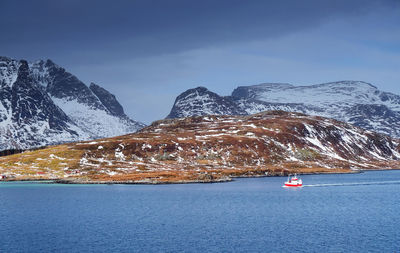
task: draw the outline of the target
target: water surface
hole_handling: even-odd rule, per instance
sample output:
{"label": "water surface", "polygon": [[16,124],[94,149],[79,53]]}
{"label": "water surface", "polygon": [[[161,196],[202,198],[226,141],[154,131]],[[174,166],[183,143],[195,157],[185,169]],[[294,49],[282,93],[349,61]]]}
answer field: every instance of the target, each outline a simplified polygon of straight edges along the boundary
{"label": "water surface", "polygon": [[67,185],[24,182],[0,183],[0,252],[290,252],[400,252],[399,211],[400,171],[373,171],[359,174],[313,175],[302,176],[303,182],[307,186],[300,189],[289,189],[281,187],[286,178],[278,177],[242,179],[229,183],[173,185]]}

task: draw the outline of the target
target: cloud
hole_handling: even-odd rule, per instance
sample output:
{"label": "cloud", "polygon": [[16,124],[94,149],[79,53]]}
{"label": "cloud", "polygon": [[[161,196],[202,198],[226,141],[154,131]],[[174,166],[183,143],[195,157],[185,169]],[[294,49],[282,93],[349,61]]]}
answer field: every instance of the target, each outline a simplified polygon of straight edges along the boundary
{"label": "cloud", "polygon": [[19,57],[42,58],[44,54],[56,60],[73,61],[95,62],[107,60],[117,60],[180,52],[204,47],[277,37],[294,32],[318,26],[332,19],[350,16],[358,16],[370,11],[376,11],[379,6],[393,5],[394,1],[348,0],[331,1],[327,0],[281,0],[277,1],[251,0],[247,1],[237,0],[205,0],[201,1],[191,0],[152,0],[132,1],[124,0],[114,1],[104,0],[88,1],[68,0],[62,1],[42,0],[34,1],[27,0],[23,1],[1,1],[2,14],[0,20],[3,25],[3,33],[8,35],[0,37],[0,44],[3,50]]}
{"label": "cloud", "polygon": [[274,1],[256,0],[175,0],[107,1],[103,0],[81,1],[75,0],[55,1],[51,0],[17,1],[6,0],[0,2],[2,30],[0,41],[1,54],[31,60],[43,58],[50,58],[86,82],[96,82],[117,95],[129,116],[149,123],[167,115],[177,95],[185,90],[199,85],[203,85],[220,94],[227,95],[238,85],[249,85],[264,82],[289,82],[295,84],[311,84],[344,79],[358,79],[377,84],[380,88],[398,93],[400,79],[396,68],[399,64],[400,36],[398,32],[400,2],[396,0],[302,0],[279,0]]}
{"label": "cloud", "polygon": [[[386,19],[382,19],[380,13],[371,13],[360,19],[355,17],[345,20],[333,20],[315,28],[304,31],[300,31],[272,39],[267,38],[254,41],[232,43],[228,45],[217,45],[180,52],[131,59],[112,64],[100,63],[93,65],[81,66],[82,70],[79,76],[84,76],[89,79],[94,75],[84,74],[91,71],[96,74],[96,81],[104,85],[120,97],[129,112],[134,117],[147,122],[165,117],[168,113],[177,95],[187,89],[202,85],[222,95],[229,95],[234,88],[240,85],[250,85],[266,82],[285,82],[300,85],[307,85],[342,80],[360,80],[370,82],[383,90],[400,93],[399,87],[400,79],[397,68],[400,64],[400,49],[386,47],[387,42],[399,45],[400,39],[395,32],[397,27],[388,25],[398,19],[395,12],[386,12]],[[382,28],[371,32],[371,24]],[[79,73],[79,68],[73,73]]]}

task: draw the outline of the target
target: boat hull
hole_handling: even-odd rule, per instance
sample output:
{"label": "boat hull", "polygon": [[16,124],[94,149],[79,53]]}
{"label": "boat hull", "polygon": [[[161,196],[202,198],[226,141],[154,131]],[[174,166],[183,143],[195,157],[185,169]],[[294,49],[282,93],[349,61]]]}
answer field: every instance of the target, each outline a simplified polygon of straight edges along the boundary
{"label": "boat hull", "polygon": [[296,185],[288,184],[284,184],[283,188],[284,187],[293,187],[291,188],[299,187],[303,187],[303,185],[301,184]]}
{"label": "boat hull", "polygon": [[287,181],[285,183],[284,181],[284,186],[282,187],[290,187],[292,188],[301,187],[303,186],[302,181],[302,180],[298,178],[296,174],[294,176],[290,177],[290,174]]}

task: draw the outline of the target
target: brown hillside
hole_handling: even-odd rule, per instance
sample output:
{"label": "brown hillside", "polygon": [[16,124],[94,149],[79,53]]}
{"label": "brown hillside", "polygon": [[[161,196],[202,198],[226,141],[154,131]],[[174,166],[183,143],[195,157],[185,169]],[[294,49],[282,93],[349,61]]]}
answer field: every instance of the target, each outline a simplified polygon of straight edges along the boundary
{"label": "brown hillside", "polygon": [[71,182],[117,182],[146,183],[211,182],[228,180],[232,177],[245,176],[284,175],[290,173],[323,173],[350,172],[362,169],[400,169],[400,149],[399,140],[386,136],[357,128],[348,124],[329,119],[279,111],[273,111],[247,116],[207,116],[156,121],[150,126],[137,133],[117,137],[57,146],[35,151],[0,158],[0,173],[14,179],[59,179]]}

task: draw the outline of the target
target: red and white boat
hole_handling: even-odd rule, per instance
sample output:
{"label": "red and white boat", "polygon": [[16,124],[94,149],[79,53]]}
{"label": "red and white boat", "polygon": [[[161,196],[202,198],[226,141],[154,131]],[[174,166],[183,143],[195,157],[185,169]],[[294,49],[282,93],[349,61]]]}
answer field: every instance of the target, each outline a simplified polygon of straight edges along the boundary
{"label": "red and white boat", "polygon": [[291,177],[289,174],[288,179],[286,182],[285,182],[283,187],[301,187],[303,186],[302,181],[300,178],[298,178],[296,174],[295,175]]}

